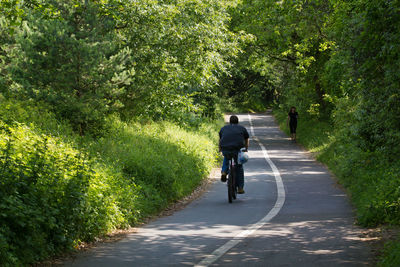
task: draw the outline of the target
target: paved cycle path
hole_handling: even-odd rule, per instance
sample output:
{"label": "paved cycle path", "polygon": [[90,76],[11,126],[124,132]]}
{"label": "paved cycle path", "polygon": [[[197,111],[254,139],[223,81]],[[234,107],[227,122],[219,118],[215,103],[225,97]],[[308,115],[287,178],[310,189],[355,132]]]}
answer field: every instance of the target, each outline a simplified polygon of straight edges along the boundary
{"label": "paved cycle path", "polygon": [[[371,261],[370,248],[359,238],[360,230],[354,224],[352,209],[344,192],[338,187],[326,168],[309,157],[308,153],[292,142],[280,131],[271,115],[267,114],[239,115],[240,123],[250,131],[252,127],[255,137],[251,138],[249,151],[250,159],[245,166],[245,194],[238,197],[232,204],[228,204],[226,184],[221,183],[218,176],[209,190],[201,197],[190,204],[183,210],[177,212],[170,216],[161,218],[139,229],[137,233],[131,234],[124,239],[115,243],[106,243],[79,255],[74,259],[64,263],[65,266],[244,266],[357,266],[367,266]],[[283,182],[282,190],[277,189],[277,175],[266,160],[268,156],[278,170]],[[285,201],[279,204],[276,199]],[[263,151],[259,143],[267,150]]]}

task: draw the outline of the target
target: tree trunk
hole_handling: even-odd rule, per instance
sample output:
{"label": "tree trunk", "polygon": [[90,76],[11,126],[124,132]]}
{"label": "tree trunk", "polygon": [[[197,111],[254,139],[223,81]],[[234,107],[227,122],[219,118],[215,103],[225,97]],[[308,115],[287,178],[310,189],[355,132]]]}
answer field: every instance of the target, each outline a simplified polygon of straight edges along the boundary
{"label": "tree trunk", "polygon": [[314,75],[314,79],[315,89],[318,99],[318,103],[320,104],[321,108],[323,108],[324,109],[326,105],[325,104],[324,97],[325,93],[323,89],[322,88],[321,83],[319,79],[318,75]]}

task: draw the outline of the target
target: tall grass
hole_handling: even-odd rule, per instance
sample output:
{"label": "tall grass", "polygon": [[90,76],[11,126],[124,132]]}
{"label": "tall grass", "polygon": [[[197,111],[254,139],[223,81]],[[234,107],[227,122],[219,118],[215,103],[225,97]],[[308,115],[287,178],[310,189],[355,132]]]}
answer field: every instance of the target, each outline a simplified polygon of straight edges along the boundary
{"label": "tall grass", "polygon": [[143,124],[137,122],[125,123],[115,117],[111,117],[108,122],[109,133],[90,145],[89,152],[100,155],[105,165],[112,167],[115,171],[136,184],[140,189],[137,196],[140,200],[140,216],[129,215],[130,220],[146,216],[159,210],[167,205],[170,201],[174,201],[190,193],[201,181],[215,164],[217,157],[216,139],[217,135],[215,128],[211,125],[203,125],[195,130],[189,131],[169,122],[150,122]]}
{"label": "tall grass", "polygon": [[0,256],[2,266],[14,266],[31,264],[67,249],[72,249],[83,241],[89,241],[116,228],[122,228],[138,223],[148,216],[158,212],[172,202],[190,193],[207,175],[216,162],[217,156],[217,130],[220,123],[208,121],[188,130],[168,122],[123,122],[117,117],[108,117],[106,130],[101,137],[81,137],[75,134],[66,123],[57,121],[54,115],[43,106],[25,102],[2,100],[0,104]]}
{"label": "tall grass", "polygon": [[379,263],[378,264],[379,267],[391,267],[400,266],[400,240],[398,239],[395,241],[390,241],[386,243]]}

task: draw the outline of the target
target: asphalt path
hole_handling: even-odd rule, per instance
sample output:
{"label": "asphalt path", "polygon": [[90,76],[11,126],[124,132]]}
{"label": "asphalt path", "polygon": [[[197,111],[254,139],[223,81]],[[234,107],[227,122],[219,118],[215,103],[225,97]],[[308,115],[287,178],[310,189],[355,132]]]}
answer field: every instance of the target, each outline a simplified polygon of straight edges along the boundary
{"label": "asphalt path", "polygon": [[228,204],[226,184],[219,181],[219,177],[215,177],[212,186],[203,196],[189,204],[186,208],[167,217],[163,217],[139,229],[137,233],[130,234],[125,238],[115,243],[105,243],[86,252],[80,253],[75,259],[65,262],[66,266],[245,266],[365,266],[371,263],[371,255],[369,247],[360,238],[361,230],[355,226],[352,208],[345,193],[337,185],[334,179],[325,167],[312,159],[308,153],[299,146],[291,142],[285,134],[280,131],[270,114],[262,114],[248,115],[239,115],[240,123],[253,133],[250,142],[249,154],[250,160],[245,165],[245,194],[239,196],[232,204]]}

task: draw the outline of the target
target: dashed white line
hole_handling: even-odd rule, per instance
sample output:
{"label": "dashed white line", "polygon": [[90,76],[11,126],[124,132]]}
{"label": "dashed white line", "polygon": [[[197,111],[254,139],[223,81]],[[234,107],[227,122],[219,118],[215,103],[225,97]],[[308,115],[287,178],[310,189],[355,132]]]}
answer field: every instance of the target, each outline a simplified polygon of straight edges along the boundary
{"label": "dashed white line", "polygon": [[205,267],[209,266],[217,260],[222,256],[228,251],[239,243],[245,238],[252,234],[263,226],[276,216],[279,212],[283,206],[285,201],[285,191],[283,182],[279,171],[276,166],[271,160],[265,147],[255,135],[253,125],[250,114],[248,114],[248,117],[250,125],[250,130],[252,138],[258,143],[262,150],[265,159],[271,168],[275,177],[276,184],[277,188],[277,199],[274,206],[268,213],[268,214],[256,223],[249,226],[247,230],[241,232],[232,239],[217,249],[211,254],[206,256],[207,257],[194,267]]}

